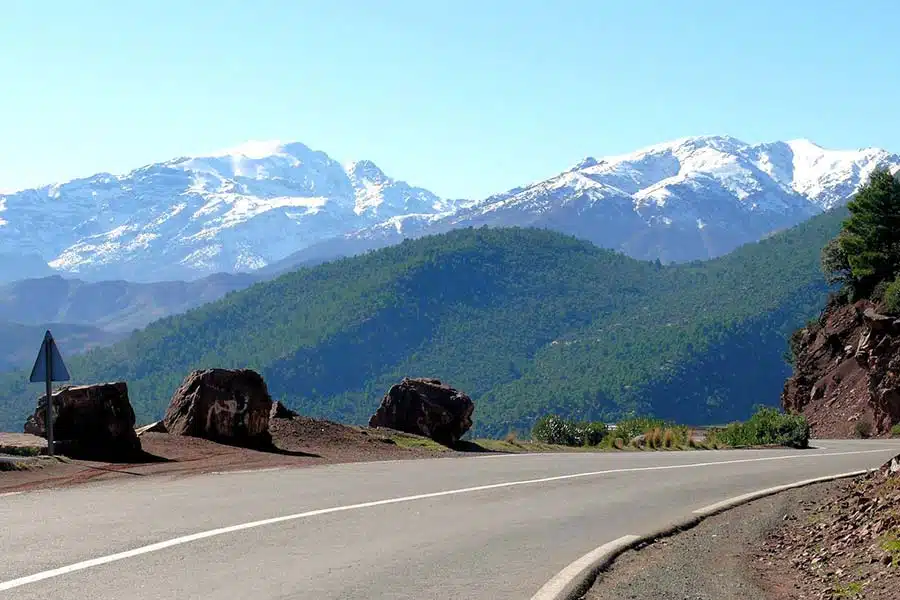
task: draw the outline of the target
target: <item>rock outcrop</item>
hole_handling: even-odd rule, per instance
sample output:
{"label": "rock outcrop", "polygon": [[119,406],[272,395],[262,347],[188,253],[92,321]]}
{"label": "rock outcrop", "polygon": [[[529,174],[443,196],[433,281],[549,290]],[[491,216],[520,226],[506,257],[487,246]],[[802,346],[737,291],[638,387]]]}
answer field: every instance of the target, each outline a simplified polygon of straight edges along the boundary
{"label": "rock outcrop", "polygon": [[[113,460],[133,458],[141,452],[141,444],[135,431],[135,415],[129,400],[126,382],[115,382],[93,385],[63,387],[52,394],[54,411],[54,446],[58,452],[74,456]],[[35,413],[28,418],[24,428],[25,432],[46,438],[46,397],[41,395]]]}
{"label": "rock outcrop", "polygon": [[872,301],[862,300],[850,305],[830,305],[823,313],[819,323],[808,327],[795,334],[795,371],[786,383],[782,395],[782,404],[786,411],[806,414],[814,437],[850,437],[871,427],[871,436],[887,435],[893,425],[900,422],[900,320],[879,313]]}
{"label": "rock outcrop", "polygon": [[453,446],[471,427],[474,404],[469,396],[434,379],[404,378],[401,383],[392,386],[382,400],[381,404],[369,422],[369,427],[383,427],[425,436],[447,446]]}
{"label": "rock outcrop", "polygon": [[292,419],[300,415],[287,407],[279,401],[274,401],[270,411],[269,419]]}
{"label": "rock outcrop", "polygon": [[194,371],[188,375],[172,398],[163,421],[166,430],[171,434],[198,437],[218,442],[249,447],[265,447],[272,443],[268,425],[273,403],[263,379],[257,372],[250,370],[207,369]]}

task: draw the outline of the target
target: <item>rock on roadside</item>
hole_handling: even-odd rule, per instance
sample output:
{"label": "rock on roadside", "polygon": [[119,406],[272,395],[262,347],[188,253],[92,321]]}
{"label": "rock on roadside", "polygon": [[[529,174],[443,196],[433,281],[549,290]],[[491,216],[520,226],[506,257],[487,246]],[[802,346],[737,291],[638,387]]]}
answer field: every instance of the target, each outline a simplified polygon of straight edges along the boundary
{"label": "rock on roadside", "polygon": [[[83,457],[110,459],[126,459],[134,456],[141,451],[141,443],[134,429],[135,415],[129,400],[127,385],[124,381],[92,385],[64,387],[53,393],[55,449],[60,453]],[[45,438],[47,437],[45,420],[46,398],[42,396],[33,415],[28,418],[24,428],[25,432]]]}
{"label": "rock on roadside", "polygon": [[273,419],[292,419],[298,417],[298,413],[290,409],[279,401],[275,401],[272,405],[269,417],[270,421]]}
{"label": "rock on roadside", "polygon": [[439,443],[448,446],[454,445],[471,428],[474,404],[470,397],[436,379],[412,378],[404,378],[400,383],[391,387],[369,422],[369,427],[383,427],[428,437]]}
{"label": "rock on roadside", "polygon": [[207,369],[194,371],[187,376],[172,398],[163,421],[166,430],[171,434],[198,437],[218,442],[248,447],[266,447],[272,443],[268,425],[273,403],[263,379],[257,372],[246,369]]}

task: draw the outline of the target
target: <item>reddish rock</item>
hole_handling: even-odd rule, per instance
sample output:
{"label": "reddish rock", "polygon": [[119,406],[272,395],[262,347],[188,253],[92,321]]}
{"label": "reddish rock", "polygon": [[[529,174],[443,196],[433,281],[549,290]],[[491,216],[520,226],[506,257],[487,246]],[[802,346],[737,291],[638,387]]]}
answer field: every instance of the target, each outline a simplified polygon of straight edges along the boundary
{"label": "reddish rock", "polygon": [[[135,415],[129,400],[126,382],[117,382],[93,385],[63,387],[52,394],[54,411],[54,446],[58,452],[75,456],[110,459],[125,459],[135,456],[142,448],[134,429]],[[47,438],[45,418],[46,412],[46,396],[39,398],[37,409],[25,424],[25,432]]]}
{"label": "reddish rock", "polygon": [[859,421],[869,421],[874,436],[886,435],[893,425],[900,422],[900,323],[893,317],[879,313],[872,302],[863,300],[851,305],[830,305],[823,313],[819,322],[796,333],[797,350],[794,373],[785,384],[781,400],[785,411],[803,413],[810,422],[813,437],[853,437]]}
{"label": "reddish rock", "polygon": [[191,372],[173,395],[163,421],[166,430],[172,434],[198,437],[214,441],[250,447],[266,446],[271,443],[268,426],[273,403],[263,378],[253,370],[208,369]]}
{"label": "reddish rock", "polygon": [[422,379],[404,378],[400,384],[392,386],[369,422],[369,427],[383,427],[425,436],[447,446],[455,444],[471,427],[474,404],[469,396],[434,379]]}

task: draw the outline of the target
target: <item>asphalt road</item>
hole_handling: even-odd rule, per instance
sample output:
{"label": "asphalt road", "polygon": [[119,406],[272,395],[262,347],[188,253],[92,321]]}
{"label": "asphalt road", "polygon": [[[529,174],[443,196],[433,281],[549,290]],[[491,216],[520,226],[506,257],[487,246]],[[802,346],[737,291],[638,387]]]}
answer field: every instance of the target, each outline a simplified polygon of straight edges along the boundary
{"label": "asphalt road", "polygon": [[187,478],[146,477],[0,497],[0,597],[20,600],[56,598],[101,600],[187,598],[240,600],[297,599],[527,599],[567,564],[606,541],[662,525],[709,504],[750,491],[809,478],[877,467],[900,451],[900,444],[888,441],[822,441],[819,449],[803,451],[778,450],[508,455],[350,464],[287,470],[204,475]]}

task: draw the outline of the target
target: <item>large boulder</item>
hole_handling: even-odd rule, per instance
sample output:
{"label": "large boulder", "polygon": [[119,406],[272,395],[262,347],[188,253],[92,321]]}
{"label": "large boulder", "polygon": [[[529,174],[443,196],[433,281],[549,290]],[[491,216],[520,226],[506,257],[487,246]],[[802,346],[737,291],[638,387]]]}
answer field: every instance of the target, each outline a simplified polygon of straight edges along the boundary
{"label": "large boulder", "polygon": [[369,422],[369,427],[382,427],[425,436],[447,446],[453,446],[471,427],[474,404],[469,396],[434,379],[404,378],[399,384],[392,386]]}
{"label": "large boulder", "polygon": [[[68,455],[116,460],[135,457],[141,452],[141,444],[134,430],[135,415],[129,400],[126,382],[115,382],[93,385],[63,387],[52,394],[54,413],[54,446],[57,451]],[[35,413],[29,417],[25,425],[25,432],[46,438],[46,396],[41,396]]]}
{"label": "large boulder", "polygon": [[171,434],[198,437],[229,444],[251,447],[267,446],[272,442],[268,429],[270,412],[273,404],[262,376],[253,370],[206,369],[194,371],[188,375],[172,398],[163,421],[166,430]]}

